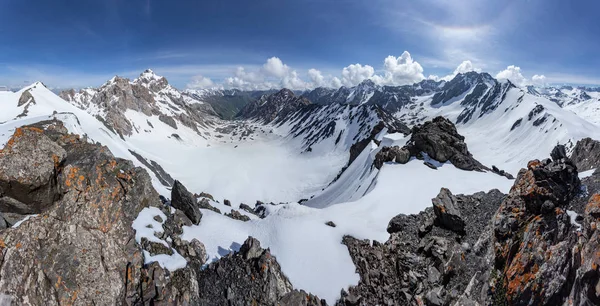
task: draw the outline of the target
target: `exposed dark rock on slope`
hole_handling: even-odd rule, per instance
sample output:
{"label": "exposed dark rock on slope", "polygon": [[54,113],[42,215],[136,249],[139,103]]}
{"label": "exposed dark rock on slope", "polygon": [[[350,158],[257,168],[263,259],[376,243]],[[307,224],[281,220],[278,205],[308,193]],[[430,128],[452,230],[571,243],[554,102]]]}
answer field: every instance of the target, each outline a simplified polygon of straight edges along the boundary
{"label": "exposed dark rock on slope", "polygon": [[280,267],[275,258],[271,255],[269,250],[262,249],[258,240],[249,237],[241,247],[239,252],[233,253],[210,265],[198,274],[198,288],[201,293],[198,305],[308,305],[317,306],[326,305],[325,301],[303,291],[294,290],[290,282],[282,272]]}
{"label": "exposed dark rock on slope", "polygon": [[410,141],[408,142],[407,147],[414,157],[424,152],[433,159],[443,163],[449,161],[457,168],[465,170],[487,170],[487,168],[473,158],[472,154],[469,152],[463,136],[458,133],[453,123],[442,117],[437,117],[432,120],[420,125],[413,127]]}
{"label": "exposed dark rock on slope", "polygon": [[595,169],[600,167],[600,142],[593,140],[590,138],[585,138],[578,141],[573,149],[571,159],[575,164],[580,172]]}
{"label": "exposed dark rock on slope", "polygon": [[[147,172],[133,166],[132,162],[114,157],[106,147],[89,143],[77,135],[69,134],[60,121],[47,121],[19,128],[0,154],[1,175],[0,180],[0,289],[1,301],[20,305],[215,305],[216,300],[228,305],[246,305],[253,301],[259,305],[325,305],[324,301],[302,291],[294,290],[267,249],[263,250],[255,239],[249,239],[242,247],[239,254],[232,254],[200,273],[207,256],[204,247],[198,240],[182,241],[182,226],[193,224],[184,212],[163,206]],[[162,224],[162,230],[155,231],[155,236],[166,244],[141,238],[141,245],[137,243],[132,224],[142,210],[148,207],[161,210],[164,216],[156,215],[153,220]],[[155,262],[144,264],[144,252],[154,255],[172,254],[176,251],[186,260],[188,266],[169,272]],[[190,203],[197,211],[198,205],[192,195],[176,181],[173,198],[176,203],[177,194],[193,199]],[[17,227],[5,228],[20,220],[24,222]],[[29,220],[23,220],[24,214],[30,214]]]}
{"label": "exposed dark rock on slope", "polygon": [[[126,293],[126,269],[142,270],[143,262],[141,252],[135,242],[132,222],[145,205],[159,205],[158,196],[151,185],[150,177],[142,169],[133,167],[131,162],[115,158],[105,147],[85,143],[76,135],[66,134],[66,129],[58,122],[41,122],[34,126],[18,128],[0,157],[5,166],[18,168],[25,163],[37,164],[37,171],[29,168],[25,177],[12,177],[11,181],[20,183],[2,185],[4,197],[17,197],[28,209],[27,213],[39,214],[15,228],[0,231],[0,294],[9,295],[17,306],[26,303],[37,305],[48,304],[82,304],[83,302],[107,305],[123,303]],[[55,201],[38,205],[38,194],[22,193],[33,190],[40,190],[46,193],[46,199]],[[47,184],[45,188],[36,189],[38,183]],[[35,151],[32,145],[38,144]],[[8,206],[9,213],[14,211]]]}
{"label": "exposed dark rock on slope", "polygon": [[[490,169],[476,160],[468,150],[467,145],[464,141],[464,136],[460,135],[452,122],[442,117],[437,117],[421,125],[413,126],[411,133],[411,138],[403,148],[396,146],[391,148],[387,147],[383,147],[377,154],[375,158],[374,164],[376,168],[380,169],[384,162],[389,162],[394,161],[400,163],[404,163],[408,162],[411,156],[422,159],[423,154],[439,162],[444,163],[449,161],[457,168],[470,171],[489,171]],[[496,168],[496,173],[511,179],[511,175]]]}
{"label": "exposed dark rock on slope", "polygon": [[261,98],[248,104],[238,113],[237,117],[248,119],[256,119],[268,123],[274,120],[278,117],[284,117],[288,114],[311,104],[309,100],[303,97],[296,96],[291,90],[285,88],[274,94],[262,96]]}
{"label": "exposed dark rock on slope", "polygon": [[[581,192],[576,166],[564,154],[564,148],[559,147],[552,152],[553,160],[531,161],[526,169],[521,170],[509,195],[505,196],[496,191],[468,196],[454,196],[443,190],[438,199],[446,198],[445,203],[452,203],[454,213],[446,209],[439,209],[436,215],[430,208],[417,215],[400,215],[392,219],[388,227],[391,237],[384,243],[361,241],[348,236],[344,240],[361,276],[360,284],[343,293],[339,305],[561,305],[599,305],[600,292],[597,288],[600,281],[599,265],[600,233],[596,226],[600,220],[600,195],[589,196]],[[580,202],[587,202],[580,227],[565,211]],[[594,174],[585,186],[590,194],[600,192],[600,179]],[[454,220],[464,222],[466,230],[447,226],[444,216],[450,214]]]}

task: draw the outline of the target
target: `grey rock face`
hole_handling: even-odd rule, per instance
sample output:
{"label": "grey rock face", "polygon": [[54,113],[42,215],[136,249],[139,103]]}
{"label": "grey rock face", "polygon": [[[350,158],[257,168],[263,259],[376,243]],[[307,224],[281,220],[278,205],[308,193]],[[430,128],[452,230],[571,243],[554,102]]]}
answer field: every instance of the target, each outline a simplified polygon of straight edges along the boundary
{"label": "grey rock face", "polygon": [[391,220],[387,231],[391,233],[389,240],[383,244],[376,241],[360,240],[350,237],[345,237],[343,242],[347,247],[361,277],[358,286],[351,287],[348,292],[344,292],[336,305],[427,305],[427,303],[441,303],[441,305],[463,305],[454,303],[459,300],[462,294],[467,291],[479,300],[479,290],[485,291],[486,276],[481,274],[491,265],[487,256],[491,231],[490,220],[504,198],[503,194],[496,190],[487,193],[483,192],[468,196],[462,195],[454,195],[456,208],[462,212],[462,217],[466,224],[465,233],[460,234],[440,226],[439,222],[432,222],[436,217],[432,207],[416,215],[398,215]]}
{"label": "grey rock face", "polygon": [[402,164],[406,164],[410,159],[411,156],[409,150],[405,148],[400,148],[398,145],[393,147],[384,147],[376,154],[374,164],[377,169],[381,169],[383,163],[388,162],[394,162]]}
{"label": "grey rock face", "polygon": [[440,192],[437,197],[432,200],[435,214],[440,225],[446,228],[459,233],[463,233],[465,228],[465,223],[458,208],[456,197],[446,188],[442,188]]}
{"label": "grey rock face", "polygon": [[43,130],[36,127],[23,127],[16,129],[14,135],[0,152],[0,194],[4,200],[0,200],[0,211],[22,214],[32,214],[41,212],[61,196],[56,176],[59,166],[66,156],[66,152],[63,148],[43,134]]}
{"label": "grey rock face", "polygon": [[580,172],[600,168],[600,142],[593,140],[590,138],[585,138],[578,141],[573,150],[571,157],[571,159],[575,164]]}
{"label": "grey rock face", "polygon": [[192,223],[198,225],[202,217],[202,214],[199,209],[195,199],[192,194],[192,193],[187,190],[184,185],[179,182],[180,181],[175,180],[172,190],[171,199],[171,205],[175,208],[183,211],[186,216],[190,219]]}
{"label": "grey rock face", "polygon": [[175,129],[177,129],[177,125],[175,121],[172,117],[162,114],[160,115],[159,116],[159,120],[166,124]]}
{"label": "grey rock face", "polygon": [[170,174],[165,171],[160,164],[152,160],[148,160],[133,150],[128,150],[134,157],[155,174],[157,178],[164,186],[169,187],[173,186],[174,180]]}
{"label": "grey rock face", "polygon": [[247,222],[245,221],[250,221],[250,218],[247,216],[240,213],[239,211],[233,209],[232,208],[231,213],[225,213],[225,216],[227,216],[233,219],[242,221]]}
{"label": "grey rock face", "polygon": [[18,105],[19,107],[28,103],[31,103],[36,104],[34,97],[33,97],[29,91],[30,90],[25,90],[21,95],[18,101],[17,107]]}
{"label": "grey rock face", "polygon": [[[26,221],[17,228],[11,228],[0,232],[0,294],[11,296],[14,305],[30,304],[35,305],[80,305],[89,303],[103,305],[121,304],[126,294],[126,272],[129,267],[142,268],[143,258],[134,238],[134,232],[130,225],[145,205],[158,205],[158,196],[152,187],[150,177],[142,169],[133,167],[131,162],[115,158],[106,148],[82,141],[78,136],[58,133],[62,129],[58,127],[42,129],[37,126],[22,128],[15,132],[6,153],[17,154],[9,157],[13,166],[21,165],[24,160],[39,160],[41,170],[33,169],[19,177],[22,186],[32,189],[38,184],[53,181],[61,194],[55,201],[40,207],[35,197],[23,198],[23,204],[39,209],[39,215]],[[6,173],[12,173],[13,169],[5,168]],[[35,177],[45,177],[42,182]],[[52,158],[51,152],[59,158]]]}
{"label": "grey rock face", "polygon": [[458,133],[453,123],[442,117],[437,117],[421,125],[413,127],[411,138],[406,146],[413,156],[419,156],[421,152],[425,153],[431,158],[442,163],[449,161],[456,167],[463,170],[475,170],[480,171],[488,169],[472,157],[471,153],[468,150],[463,136]]}
{"label": "grey rock face", "polygon": [[[261,249],[259,240],[249,237],[241,247],[239,252],[231,254],[211,264],[205,269],[198,273],[198,281],[200,296],[199,305],[305,305],[325,305],[325,302],[313,296],[300,292],[294,292],[292,285],[283,273],[274,256],[270,254],[269,250]],[[298,297],[303,297],[307,300],[303,303]]]}
{"label": "grey rock face", "polygon": [[248,104],[238,113],[237,117],[249,119],[257,119],[267,123],[272,121],[279,117],[284,117],[290,113],[311,104],[309,100],[303,97],[296,97],[293,92],[288,89],[283,89],[274,94],[261,97],[261,98]]}

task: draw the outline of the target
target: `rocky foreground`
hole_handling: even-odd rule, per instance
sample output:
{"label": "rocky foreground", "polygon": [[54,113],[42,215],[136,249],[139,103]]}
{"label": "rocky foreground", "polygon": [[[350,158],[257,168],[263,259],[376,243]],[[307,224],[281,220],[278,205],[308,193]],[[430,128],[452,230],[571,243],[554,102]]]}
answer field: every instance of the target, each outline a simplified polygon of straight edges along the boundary
{"label": "rocky foreground", "polygon": [[[116,158],[104,147],[68,133],[60,121],[47,121],[19,128],[0,154],[0,304],[29,305],[326,305],[324,300],[293,287],[268,249],[263,249],[258,240],[249,237],[238,251],[206,266],[205,248],[199,240],[182,241],[182,226],[203,222],[200,208],[212,209],[206,201],[200,201],[178,182],[174,184],[171,207],[165,206],[152,186],[149,175],[129,161]],[[564,148],[558,145],[550,159],[532,161],[520,171],[508,196],[496,190],[469,195],[454,195],[450,190],[442,189],[430,208],[416,215],[397,215],[388,224],[389,239],[385,242],[359,240],[348,236],[343,239],[360,275],[358,285],[342,291],[336,305],[600,305],[600,232],[597,228],[600,214],[600,172],[580,181],[577,168],[595,169],[600,165],[597,142],[585,140],[576,146],[573,160],[567,158]],[[413,130],[413,140],[407,148],[382,150],[377,166],[424,153],[438,161],[447,160],[469,170],[483,171],[487,169],[472,158],[458,134],[440,118]],[[132,224],[142,211],[151,208],[163,213],[153,219],[161,225],[154,239],[136,237]],[[147,257],[179,253],[188,264],[172,271],[147,261]]]}

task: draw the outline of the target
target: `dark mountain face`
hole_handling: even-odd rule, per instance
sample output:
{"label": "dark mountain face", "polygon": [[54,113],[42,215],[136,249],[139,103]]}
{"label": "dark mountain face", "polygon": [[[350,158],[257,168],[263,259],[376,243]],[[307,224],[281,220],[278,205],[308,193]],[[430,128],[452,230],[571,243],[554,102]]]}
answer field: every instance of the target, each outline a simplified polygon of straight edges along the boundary
{"label": "dark mountain face", "polygon": [[243,91],[235,89],[229,90],[221,90],[204,92],[190,91],[185,91],[184,94],[193,98],[210,104],[215,111],[222,119],[229,120],[233,119],[244,107],[253,101],[258,99],[264,95],[272,94],[277,92],[276,90],[256,91]]}
{"label": "dark mountain face", "polygon": [[283,89],[274,94],[261,96],[263,97],[248,104],[238,113],[236,117],[246,119],[256,119],[268,123],[274,120],[278,117],[284,117],[288,114],[311,104],[309,100],[301,96],[296,96],[290,89]]}

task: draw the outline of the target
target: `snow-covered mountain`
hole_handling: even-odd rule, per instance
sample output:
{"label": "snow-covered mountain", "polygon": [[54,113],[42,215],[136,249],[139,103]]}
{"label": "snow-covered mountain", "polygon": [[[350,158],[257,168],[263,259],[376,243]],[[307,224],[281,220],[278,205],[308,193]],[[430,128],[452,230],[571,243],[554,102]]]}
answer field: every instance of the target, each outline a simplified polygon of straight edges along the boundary
{"label": "snow-covered mountain", "polygon": [[[403,164],[395,156],[375,166],[378,154],[386,148],[410,144],[412,128],[442,115],[455,125],[460,138],[436,134],[420,142],[423,149],[438,150],[439,143],[455,145],[458,138],[462,149],[468,147],[468,155],[489,168],[495,166],[514,175],[532,159],[546,157],[558,142],[570,146],[583,137],[600,138],[600,131],[593,103],[596,93],[578,89],[560,89],[561,97],[593,98],[575,103],[558,103],[548,98],[546,92],[533,88],[518,88],[508,81],[498,81],[488,74],[472,72],[458,75],[448,82],[424,81],[408,86],[379,86],[368,80],[355,87],[334,89],[319,88],[301,95],[285,89],[267,93],[211,90],[203,91],[180,91],[170,85],[166,79],[147,70],[134,80],[115,77],[98,88],[62,92],[59,97],[38,82],[17,92],[0,92],[0,146],[5,145],[18,126],[50,119],[62,120],[69,131],[106,146],[115,156],[133,160],[134,164],[149,170],[154,188],[167,197],[174,179],[181,181],[194,193],[209,192],[212,196],[211,204],[228,213],[246,203],[258,201],[287,204],[262,206],[265,219],[252,215],[251,222],[242,222],[208,209],[202,208],[204,216],[200,225],[183,226],[183,239],[196,238],[204,244],[209,258],[213,261],[238,248],[249,234],[258,238],[265,247],[269,247],[294,286],[317,294],[333,305],[343,288],[357,284],[359,277],[346,247],[340,244],[344,236],[385,241],[389,236],[386,226],[390,219],[400,213],[416,213],[428,207],[441,188],[450,188],[453,193],[471,193],[494,188],[507,193],[513,182],[505,177],[484,169],[465,171],[446,160],[440,162],[431,155],[411,152]],[[223,120],[216,109],[217,95],[243,104],[238,120]],[[226,198],[231,201],[230,207],[216,202]],[[336,228],[324,227],[327,221],[335,221]]]}

